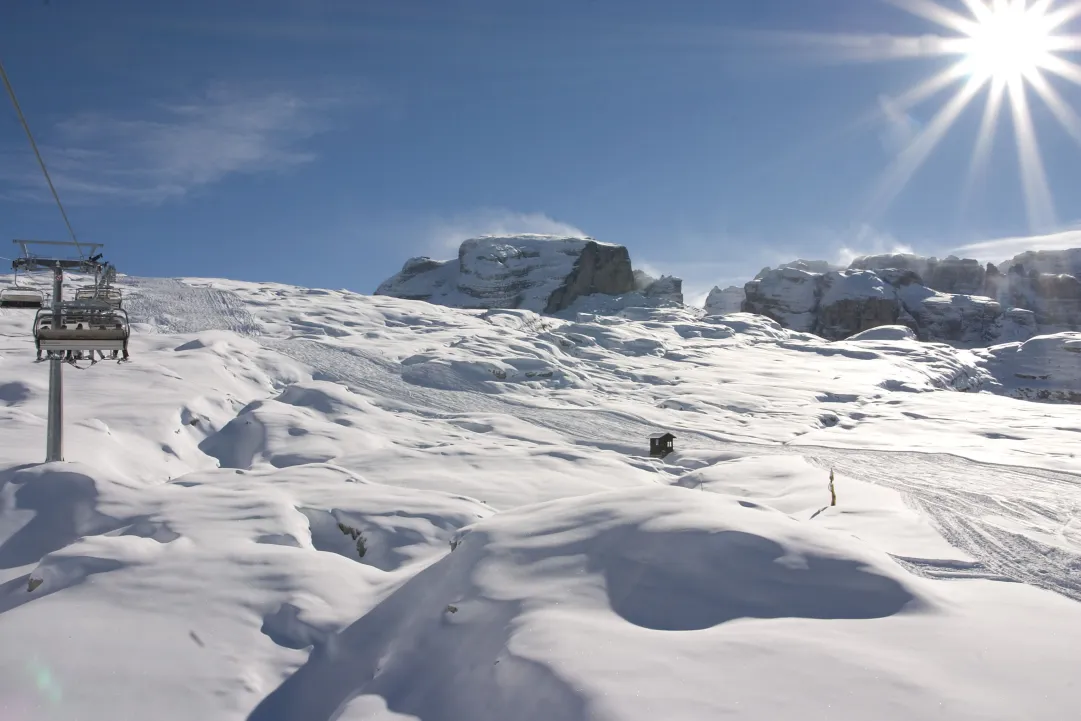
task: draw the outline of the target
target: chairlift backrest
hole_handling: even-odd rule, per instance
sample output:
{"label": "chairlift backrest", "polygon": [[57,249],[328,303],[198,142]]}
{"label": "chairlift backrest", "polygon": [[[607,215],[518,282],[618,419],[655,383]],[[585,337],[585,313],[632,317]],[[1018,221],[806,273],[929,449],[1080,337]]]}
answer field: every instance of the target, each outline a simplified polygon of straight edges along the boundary
{"label": "chairlift backrest", "polygon": [[39,350],[60,351],[125,350],[130,333],[130,325],[125,311],[100,304],[75,301],[62,303],[59,309],[59,323],[54,323],[55,309],[40,309],[35,317],[34,336]]}
{"label": "chairlift backrest", "polygon": [[45,303],[45,294],[39,290],[15,286],[0,290],[0,307],[5,308],[42,308]]}

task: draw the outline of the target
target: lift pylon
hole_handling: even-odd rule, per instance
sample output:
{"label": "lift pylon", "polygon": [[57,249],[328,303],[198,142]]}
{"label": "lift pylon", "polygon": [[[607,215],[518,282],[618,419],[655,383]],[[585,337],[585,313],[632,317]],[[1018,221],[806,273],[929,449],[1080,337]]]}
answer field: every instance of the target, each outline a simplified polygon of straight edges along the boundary
{"label": "lift pylon", "polygon": [[[63,461],[63,384],[62,363],[75,361],[86,353],[92,361],[94,352],[111,351],[114,358],[122,352],[124,361],[128,356],[127,345],[131,330],[127,315],[120,307],[119,295],[110,295],[104,292],[109,286],[102,283],[103,273],[111,266],[101,261],[103,244],[50,241],[14,240],[22,249],[22,255],[11,263],[16,271],[52,271],[53,283],[51,308],[41,308],[35,316],[33,332],[39,360],[49,360],[50,372],[46,462]],[[93,296],[63,301],[64,270],[93,274],[95,279]],[[75,248],[78,257],[61,257],[61,248]],[[51,252],[47,254],[35,252],[40,245]]]}

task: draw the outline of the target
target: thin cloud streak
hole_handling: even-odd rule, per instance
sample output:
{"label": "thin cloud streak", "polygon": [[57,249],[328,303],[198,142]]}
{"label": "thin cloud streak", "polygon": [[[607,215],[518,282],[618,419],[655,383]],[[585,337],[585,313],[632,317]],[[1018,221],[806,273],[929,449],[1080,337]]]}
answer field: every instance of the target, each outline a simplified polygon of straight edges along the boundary
{"label": "thin cloud streak", "polygon": [[969,257],[975,257],[984,261],[1003,262],[1029,250],[1064,250],[1081,247],[1081,228],[1043,235],[1018,237],[1010,237],[972,243],[953,248],[950,252],[960,255],[965,254]]}
{"label": "thin cloud streak", "polygon": [[[231,175],[279,172],[313,161],[316,156],[302,147],[304,141],[329,128],[325,114],[339,102],[329,97],[306,97],[292,92],[238,93],[219,85],[196,101],[157,105],[151,118],[123,118],[100,113],[82,113],[54,125],[43,151],[58,188],[67,201],[78,204],[158,204],[218,182]],[[45,200],[43,182],[28,163],[6,161],[0,174],[5,197],[29,200]]]}

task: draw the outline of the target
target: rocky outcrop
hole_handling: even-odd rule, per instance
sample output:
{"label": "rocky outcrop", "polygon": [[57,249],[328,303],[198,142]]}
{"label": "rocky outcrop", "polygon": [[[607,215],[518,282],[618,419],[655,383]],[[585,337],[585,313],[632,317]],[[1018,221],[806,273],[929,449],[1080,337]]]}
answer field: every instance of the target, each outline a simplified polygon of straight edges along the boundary
{"label": "rocky outcrop", "polygon": [[704,307],[707,313],[711,315],[724,315],[741,312],[743,304],[746,299],[746,293],[744,287],[732,286],[722,289],[716,285],[710,292],[705,300]]}
{"label": "rocky outcrop", "polygon": [[989,263],[983,266],[976,260],[951,256],[943,260],[908,254],[869,256],[854,260],[850,268],[872,270],[882,276],[904,274],[917,277],[916,282],[939,293],[988,297],[1006,309],[1019,308],[1032,311],[1042,331],[1052,331],[1060,329],[1081,329],[1081,248],[1056,251],[1029,251],[997,266]]}
{"label": "rocky outcrop", "polygon": [[1041,267],[1050,267],[1054,269],[1071,266],[1066,263],[1039,262],[1026,267],[1021,261],[1010,266],[1004,274],[999,268],[992,273],[988,268],[987,283],[987,294],[1003,303],[1030,309],[1035,313],[1038,323],[1044,327],[1077,329],[1081,327],[1081,282],[1078,275],[1063,273],[1051,273],[1039,271]]}
{"label": "rocky outcrop", "polygon": [[902,325],[911,328],[920,340],[976,345],[1028,339],[1036,333],[1036,316],[1029,311],[1004,307],[991,298],[959,294],[940,293],[922,284],[916,270],[912,267],[903,269],[834,271],[822,274],[791,268],[770,271],[763,278],[747,283],[744,310],[768,316],[789,329],[814,333],[830,340],[843,339],[880,326]]}
{"label": "rocky outcrop", "polygon": [[[408,260],[400,272],[380,285],[375,294],[419,300],[460,308],[518,308],[548,313],[564,310],[581,297],[596,294],[619,295],[633,292],[637,284],[626,247],[585,238],[533,235],[511,236],[487,236],[464,241],[460,247],[457,261],[436,261],[425,257]],[[652,282],[645,292],[677,295],[682,300],[680,279],[668,277]]]}
{"label": "rocky outcrop", "polygon": [[895,254],[862,257],[854,260],[849,268],[876,271],[891,270],[909,271],[918,275],[924,285],[933,290],[944,293],[966,295],[982,295],[984,290],[986,271],[976,259],[961,259],[953,255],[941,260],[935,257],[927,258],[911,254]]}
{"label": "rocky outcrop", "polygon": [[823,292],[819,302],[814,333],[831,340],[838,340],[879,326],[896,324],[903,317],[903,307],[898,301],[897,289],[872,272],[856,270],[830,272],[823,275]]}
{"label": "rocky outcrop", "polygon": [[663,276],[655,278],[640,270],[634,270],[633,274],[635,281],[635,291],[639,292],[646,298],[669,303],[682,304],[684,300],[682,290],[682,279],[672,276]]}
{"label": "rocky outcrop", "polygon": [[832,271],[823,274],[790,267],[769,271],[761,278],[746,285],[746,300],[742,310],[767,316],[794,330],[814,333],[831,340],[838,340],[878,326],[897,324],[904,314],[895,288],[874,273],[867,271]]}
{"label": "rocky outcrop", "polygon": [[838,266],[824,260],[814,260],[798,259],[798,260],[787,262],[780,265],[776,268],[768,267],[763,268],[755,277],[756,280],[760,279],[773,270],[794,269],[815,273],[823,274],[832,271],[845,269],[841,266]]}
{"label": "rocky outcrop", "polygon": [[768,270],[757,279],[749,282],[745,286],[746,299],[742,311],[767,316],[786,328],[804,332],[813,332],[817,320],[816,315],[823,288],[822,274],[795,268],[782,268],[774,270]]}

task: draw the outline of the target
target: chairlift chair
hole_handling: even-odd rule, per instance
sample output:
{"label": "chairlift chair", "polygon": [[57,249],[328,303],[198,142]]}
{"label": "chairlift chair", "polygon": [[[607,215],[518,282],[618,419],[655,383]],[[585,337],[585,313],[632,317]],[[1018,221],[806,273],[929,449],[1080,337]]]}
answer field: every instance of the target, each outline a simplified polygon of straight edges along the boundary
{"label": "chairlift chair", "polygon": [[107,287],[91,286],[84,286],[75,290],[75,300],[82,302],[96,302],[103,303],[112,308],[119,309],[122,305],[122,293],[119,289]]}
{"label": "chairlift chair", "polygon": [[36,313],[34,325],[34,336],[37,349],[52,354],[68,353],[75,354],[111,351],[115,354],[122,352],[125,359],[128,355],[127,347],[130,334],[130,326],[127,313],[121,309],[104,306],[95,302],[77,302],[62,302],[59,312],[59,323],[54,323],[56,312],[52,309],[41,309]]}
{"label": "chairlift chair", "polygon": [[43,291],[25,287],[13,286],[0,290],[0,308],[24,308],[41,309],[45,304],[45,295]]}

